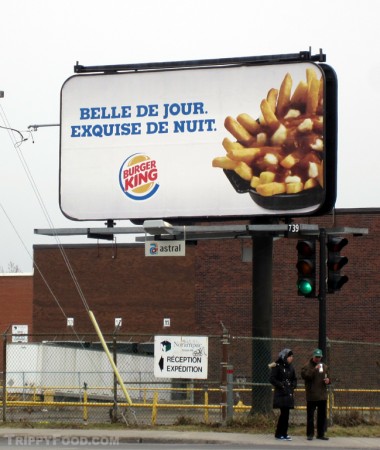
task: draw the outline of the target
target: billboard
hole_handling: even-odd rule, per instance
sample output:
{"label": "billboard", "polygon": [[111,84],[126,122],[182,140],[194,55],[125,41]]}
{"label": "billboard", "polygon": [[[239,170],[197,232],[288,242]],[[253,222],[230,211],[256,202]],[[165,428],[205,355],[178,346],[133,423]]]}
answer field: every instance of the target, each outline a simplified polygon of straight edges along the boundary
{"label": "billboard", "polygon": [[217,66],[166,70],[153,70],[77,75],[71,77],[63,84],[61,92],[60,177],[60,207],[65,216],[74,220],[128,219],[137,222],[148,218],[185,219],[231,219],[256,216],[288,216],[317,215],[330,210],[335,201],[336,178],[336,81],[334,72],[329,66],[308,61],[282,64]]}

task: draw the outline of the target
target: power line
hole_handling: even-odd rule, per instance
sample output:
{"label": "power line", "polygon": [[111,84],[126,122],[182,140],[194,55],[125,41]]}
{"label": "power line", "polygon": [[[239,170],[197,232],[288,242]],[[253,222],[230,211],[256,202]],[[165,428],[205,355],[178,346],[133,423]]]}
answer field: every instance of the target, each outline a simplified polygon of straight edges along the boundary
{"label": "power line", "polygon": [[[8,130],[8,133],[15,149],[18,157],[30,184],[36,197],[42,211],[49,226],[52,231],[58,247],[78,293],[81,300],[87,312],[89,311],[89,306],[72,267],[68,257],[58,237],[54,232],[55,228],[36,183],[25,159],[19,148],[22,143],[25,139],[20,131],[15,129],[10,126],[3,108],[0,104],[0,110],[5,126],[1,127]],[[18,134],[22,137],[22,141],[17,142],[14,136],[14,133]]]}

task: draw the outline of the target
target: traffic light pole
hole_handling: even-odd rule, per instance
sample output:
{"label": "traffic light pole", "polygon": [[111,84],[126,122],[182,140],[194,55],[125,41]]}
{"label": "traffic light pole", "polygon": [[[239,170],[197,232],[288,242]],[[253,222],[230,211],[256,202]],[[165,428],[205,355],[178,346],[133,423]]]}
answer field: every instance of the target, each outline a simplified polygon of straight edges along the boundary
{"label": "traffic light pole", "polygon": [[327,236],[325,228],[321,228],[320,231],[319,241],[320,243],[320,252],[319,275],[319,297],[318,295],[319,303],[319,342],[318,346],[322,351],[325,358],[326,356],[326,314],[326,297],[327,293],[326,278],[327,275],[326,270],[326,258],[327,260],[326,244]]}

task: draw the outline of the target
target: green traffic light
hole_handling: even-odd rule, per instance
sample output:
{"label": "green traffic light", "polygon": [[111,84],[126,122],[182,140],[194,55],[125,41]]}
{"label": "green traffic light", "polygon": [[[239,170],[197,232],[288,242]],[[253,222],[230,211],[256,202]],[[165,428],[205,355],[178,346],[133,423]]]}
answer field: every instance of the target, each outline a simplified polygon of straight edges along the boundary
{"label": "green traffic light", "polygon": [[298,295],[310,298],[315,298],[316,278],[316,240],[298,240],[296,248],[297,250],[297,263],[296,265],[298,274],[297,283]]}
{"label": "green traffic light", "polygon": [[313,292],[313,287],[309,280],[301,280],[298,284],[298,288],[299,292],[303,295],[307,295]]}

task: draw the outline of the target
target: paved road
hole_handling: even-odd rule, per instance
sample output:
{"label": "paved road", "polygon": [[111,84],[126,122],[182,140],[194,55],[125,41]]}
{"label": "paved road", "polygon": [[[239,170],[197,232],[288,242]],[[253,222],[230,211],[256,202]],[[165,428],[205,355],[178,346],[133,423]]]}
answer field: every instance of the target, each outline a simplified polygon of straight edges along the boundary
{"label": "paved road", "polygon": [[232,450],[236,449],[243,450],[249,449],[262,450],[276,450],[285,447],[289,449],[302,450],[343,449],[347,450],[356,449],[380,449],[380,438],[331,438],[327,442],[317,440],[307,441],[305,437],[295,436],[291,442],[276,441],[273,436],[241,433],[199,432],[152,430],[95,430],[55,429],[57,430],[0,428],[0,449],[9,448],[15,449],[19,447],[38,448],[51,447],[59,449],[81,449],[85,448],[143,450],[205,450],[221,449]]}
{"label": "paved road", "polygon": [[58,439],[50,442],[47,440],[43,442],[37,439],[36,440],[20,441],[15,440],[10,442],[4,438],[0,438],[0,449],[14,449],[27,446],[28,449],[34,449],[49,448],[53,447],[58,450],[62,450],[69,449],[73,450],[88,449],[99,449],[135,450],[220,450],[272,450],[277,450],[281,446],[275,447],[232,444],[222,444],[218,443],[210,444],[202,444],[196,443],[192,444],[176,443],[169,444],[167,443],[134,443],[114,442],[113,444],[99,441],[86,440],[74,438],[70,440],[62,440]]}
{"label": "paved road", "polygon": [[[69,449],[73,450],[88,449],[100,449],[107,450],[111,449],[124,450],[220,450],[275,450],[282,449],[284,443],[278,443],[274,445],[256,444],[257,443],[249,444],[213,443],[194,443],[190,444],[182,443],[133,443],[118,441],[107,442],[107,439],[96,440],[75,437],[68,439],[56,439],[52,440],[44,439],[25,439],[21,440],[4,438],[0,438],[0,449],[15,449],[23,447],[29,449],[54,448],[58,450],[62,450]],[[285,448],[295,450],[309,450],[312,448],[315,450],[325,450],[325,446],[313,446],[309,444],[302,445],[290,443],[286,443]],[[354,450],[348,448],[345,450]]]}

